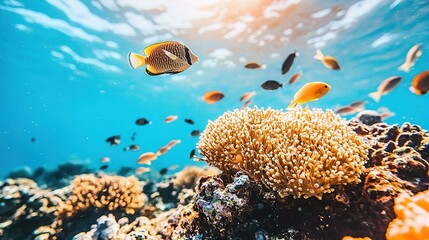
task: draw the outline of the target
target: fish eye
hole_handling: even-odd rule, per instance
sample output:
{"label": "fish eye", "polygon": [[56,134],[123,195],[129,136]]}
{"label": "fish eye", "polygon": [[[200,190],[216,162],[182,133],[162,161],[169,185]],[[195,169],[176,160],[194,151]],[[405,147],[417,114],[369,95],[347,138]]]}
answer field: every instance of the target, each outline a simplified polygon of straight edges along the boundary
{"label": "fish eye", "polygon": [[328,88],[327,84],[326,86],[325,84],[324,88]]}

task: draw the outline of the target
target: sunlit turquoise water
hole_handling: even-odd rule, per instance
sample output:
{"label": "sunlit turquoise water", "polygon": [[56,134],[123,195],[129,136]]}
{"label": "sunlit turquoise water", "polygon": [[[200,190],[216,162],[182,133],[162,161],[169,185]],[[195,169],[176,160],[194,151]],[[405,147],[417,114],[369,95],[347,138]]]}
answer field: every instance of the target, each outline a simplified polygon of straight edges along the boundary
{"label": "sunlit turquoise water", "polygon": [[[429,5],[427,1],[391,1],[383,0],[337,1],[284,0],[272,1],[193,1],[189,0],[171,1],[82,1],[48,0],[44,1],[2,1],[0,8],[2,27],[0,34],[1,63],[0,100],[0,141],[1,177],[13,169],[24,166],[54,168],[60,163],[78,159],[94,168],[101,166],[99,159],[105,155],[112,159],[108,170],[114,170],[122,166],[137,167],[136,159],[142,152],[155,151],[173,139],[181,139],[182,143],[152,163],[152,168],[158,170],[172,164],[183,166],[196,163],[188,158],[198,139],[189,135],[193,129],[203,130],[208,120],[214,120],[225,111],[241,107],[239,100],[242,93],[253,90],[257,92],[252,102],[259,107],[286,108],[296,90],[309,81],[325,81],[333,87],[322,100],[310,103],[309,107],[334,108],[359,100],[367,100],[366,108],[376,110],[385,106],[396,115],[385,120],[390,124],[408,121],[429,129],[428,107],[429,95],[415,96],[407,89],[415,75],[429,68]],[[176,40],[188,45],[201,60],[181,74],[149,77],[142,68],[134,70],[128,66],[127,55],[130,51],[140,52],[146,45],[165,40]],[[396,89],[376,103],[367,97],[368,93],[375,91],[380,82],[392,75],[402,76],[403,80]],[[423,43],[423,54],[408,74],[398,70],[408,50],[417,43]],[[259,85],[270,78],[286,83],[292,74],[302,70],[304,75],[296,84],[274,91],[263,90]],[[336,57],[342,68],[339,72],[327,69],[313,57],[318,47],[326,54]],[[216,104],[208,105],[200,99],[207,90],[219,90],[225,92],[225,98]],[[285,57],[296,49],[300,54],[288,75],[281,75],[280,68]],[[250,70],[243,67],[247,60],[267,64],[266,70]],[[121,145],[112,147],[103,140],[117,134],[122,136]],[[138,127],[134,121],[141,116],[151,120],[152,124]],[[123,147],[133,143],[140,145],[141,149],[135,152],[123,151]],[[178,121],[168,124],[162,121],[167,115],[179,115]],[[192,126],[184,122],[184,118],[191,118],[196,124]],[[135,142],[130,139],[133,132],[137,132]],[[37,142],[30,142],[33,136]]]}

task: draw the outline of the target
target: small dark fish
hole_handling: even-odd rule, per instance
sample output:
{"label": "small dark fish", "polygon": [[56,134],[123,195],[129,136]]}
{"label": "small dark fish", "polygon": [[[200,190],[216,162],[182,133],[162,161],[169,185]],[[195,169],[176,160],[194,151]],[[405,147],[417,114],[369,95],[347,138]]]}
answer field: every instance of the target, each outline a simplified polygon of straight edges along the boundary
{"label": "small dark fish", "polygon": [[105,170],[109,167],[108,166],[106,163],[104,166],[103,164],[100,168],[100,170]]}
{"label": "small dark fish", "polygon": [[295,52],[291,54],[287,57],[283,63],[281,71],[283,75],[287,73],[290,69],[294,61],[295,57],[299,56],[299,55],[295,50]]}
{"label": "small dark fish", "polygon": [[162,176],[166,174],[168,170],[167,168],[162,168],[159,172],[160,175]]}
{"label": "small dark fish", "polygon": [[193,130],[190,135],[193,137],[196,137],[200,135],[200,131],[198,130]]}
{"label": "small dark fish", "polygon": [[125,147],[124,146],[123,151],[128,151],[129,149],[128,145],[127,147]]}
{"label": "small dark fish", "polygon": [[32,137],[31,140],[32,143],[36,142],[36,138],[34,137]]}
{"label": "small dark fish", "polygon": [[363,105],[367,102],[363,101],[356,101],[352,103],[351,102],[350,106],[359,108],[362,107],[363,107]]}
{"label": "small dark fish", "polygon": [[129,150],[132,151],[136,151],[140,149],[141,148],[137,145],[133,144],[129,146]]}
{"label": "small dark fish", "polygon": [[132,139],[134,142],[135,138],[135,135],[136,137],[137,132],[134,132],[131,137],[131,141]]}
{"label": "small dark fish", "polygon": [[301,72],[297,73],[294,73],[296,74],[292,75],[288,83],[290,85],[294,83],[299,80],[302,74]]}
{"label": "small dark fish", "polygon": [[248,62],[244,67],[248,69],[258,69],[260,68],[265,69],[266,67],[266,65],[264,64],[262,65],[255,62]]}
{"label": "small dark fish", "polygon": [[193,125],[194,123],[194,121],[190,119],[185,119],[184,121],[189,124]]}
{"label": "small dark fish", "polygon": [[195,149],[192,149],[190,153],[190,159],[192,159],[196,154],[196,153]]}
{"label": "small dark fish", "polygon": [[134,122],[138,125],[146,125],[151,123],[151,121],[150,121],[145,118],[140,118],[138,119]]}
{"label": "small dark fish", "polygon": [[116,136],[112,136],[106,139],[105,141],[109,143],[112,147],[113,146],[120,144],[120,142],[121,136],[119,135],[114,135]]}
{"label": "small dark fish", "polygon": [[283,86],[284,85],[274,80],[269,80],[265,82],[261,85],[261,87],[266,90],[275,90]]}

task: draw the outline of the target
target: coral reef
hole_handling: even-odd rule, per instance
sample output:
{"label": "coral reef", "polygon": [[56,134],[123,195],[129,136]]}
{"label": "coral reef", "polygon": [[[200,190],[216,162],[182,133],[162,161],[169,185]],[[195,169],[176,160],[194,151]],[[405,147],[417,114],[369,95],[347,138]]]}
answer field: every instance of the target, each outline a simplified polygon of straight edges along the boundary
{"label": "coral reef", "polygon": [[31,239],[32,232],[41,225],[50,223],[54,218],[54,213],[57,207],[62,204],[65,197],[62,190],[50,191],[39,188],[35,182],[29,179],[19,178],[17,179],[8,179],[4,182],[0,182],[0,239]]}
{"label": "coral reef", "polygon": [[406,193],[401,193],[395,200],[394,210],[397,217],[389,224],[386,234],[386,239],[391,240],[405,240],[424,239],[429,237],[429,190],[426,190],[415,195],[411,196]]}
{"label": "coral reef", "polygon": [[[50,226],[55,232],[54,236],[48,236],[52,239],[62,239],[75,234],[80,228],[78,219],[86,218],[96,220],[100,215],[111,213],[118,217],[129,216],[136,215],[144,206],[146,198],[142,191],[142,184],[134,177],[124,177],[103,175],[99,177],[92,174],[88,175],[80,175],[76,177],[71,186],[72,194],[55,210],[55,218],[53,222]],[[39,235],[43,235],[38,239],[43,239],[47,237],[49,232],[38,231]]]}
{"label": "coral reef", "polygon": [[363,170],[363,166],[367,159],[367,148],[343,119],[339,117],[329,110],[324,112],[319,109],[307,110],[300,108],[295,108],[285,112],[277,110],[252,108],[245,110],[236,110],[232,112],[227,112],[215,121],[208,124],[197,145],[199,151],[208,163],[228,173],[233,173],[241,170],[260,181],[268,188],[278,193],[282,199],[290,195],[296,198],[314,196],[321,199],[323,194],[332,192],[336,186],[359,182],[359,177]]}

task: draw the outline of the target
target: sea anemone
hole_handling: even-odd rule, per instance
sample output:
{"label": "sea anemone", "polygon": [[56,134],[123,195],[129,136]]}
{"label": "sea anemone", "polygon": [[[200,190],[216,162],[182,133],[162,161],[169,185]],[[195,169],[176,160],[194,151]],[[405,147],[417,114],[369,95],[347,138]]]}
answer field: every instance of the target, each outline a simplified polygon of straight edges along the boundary
{"label": "sea anemone", "polygon": [[267,110],[256,108],[251,109],[230,111],[225,113],[213,122],[210,121],[201,136],[197,147],[208,163],[228,173],[243,171],[252,177],[260,181],[268,188],[278,193],[281,198],[289,196],[306,198],[314,196],[321,200],[322,194],[332,192],[335,186],[360,182],[359,177],[364,168],[364,164],[367,160],[368,148],[359,138],[355,132],[347,125],[346,121],[329,110],[325,112],[319,109],[305,110],[299,107],[284,112],[280,110],[267,109]]}

